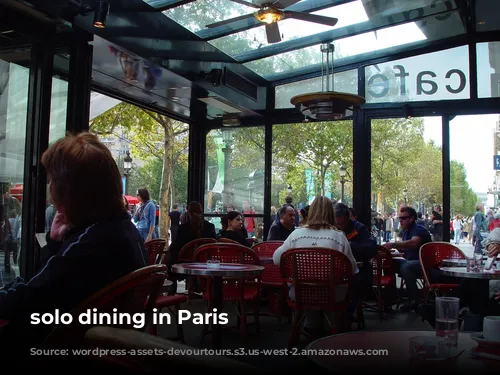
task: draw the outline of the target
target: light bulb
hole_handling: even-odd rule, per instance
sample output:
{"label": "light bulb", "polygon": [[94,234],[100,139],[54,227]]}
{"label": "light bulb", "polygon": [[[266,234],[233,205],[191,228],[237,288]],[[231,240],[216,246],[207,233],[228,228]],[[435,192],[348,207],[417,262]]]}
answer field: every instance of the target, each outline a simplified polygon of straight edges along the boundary
{"label": "light bulb", "polygon": [[271,24],[273,21],[273,15],[271,13],[267,13],[269,14],[266,14],[265,18],[265,22],[268,24]]}

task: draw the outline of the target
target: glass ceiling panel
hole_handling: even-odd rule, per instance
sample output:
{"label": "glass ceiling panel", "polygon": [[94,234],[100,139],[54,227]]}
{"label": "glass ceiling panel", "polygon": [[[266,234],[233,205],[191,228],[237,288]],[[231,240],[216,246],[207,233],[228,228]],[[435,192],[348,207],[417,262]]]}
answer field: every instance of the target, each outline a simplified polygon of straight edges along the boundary
{"label": "glass ceiling panel", "polygon": [[164,11],[163,14],[164,14],[189,30],[195,33],[205,28],[206,25],[239,16],[255,12],[254,8],[239,4],[229,0],[198,0]]}
{"label": "glass ceiling panel", "polygon": [[[338,22],[334,27],[293,19],[286,19],[279,22],[279,28],[282,35],[282,42],[272,44],[274,45],[280,45],[287,41],[301,37],[310,36],[322,32],[356,24],[367,21],[368,19],[361,0],[357,0],[352,2],[310,13],[325,16],[338,18]],[[229,55],[234,56],[247,51],[257,49],[269,45],[265,31],[265,27],[261,26],[252,29],[240,32],[224,37],[209,41],[213,45]]]}
{"label": "glass ceiling panel", "polygon": [[[411,22],[379,30],[340,39],[334,41],[336,59],[355,56],[414,43],[426,43],[458,35],[464,34],[465,30],[457,10],[438,16],[431,16],[416,22]],[[272,56],[262,59],[245,63],[246,66],[264,77],[283,72],[290,72],[294,70],[321,63],[321,54],[319,44],[313,46]]]}

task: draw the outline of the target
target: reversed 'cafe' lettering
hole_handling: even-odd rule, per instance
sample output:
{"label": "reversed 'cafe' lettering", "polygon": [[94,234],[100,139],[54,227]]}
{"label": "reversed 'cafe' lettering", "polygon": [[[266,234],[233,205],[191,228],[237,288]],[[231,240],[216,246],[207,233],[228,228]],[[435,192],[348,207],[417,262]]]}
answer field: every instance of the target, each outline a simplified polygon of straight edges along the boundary
{"label": "reversed 'cafe' lettering", "polygon": [[[439,84],[433,79],[440,78],[434,71],[427,70],[416,73],[416,95],[434,95],[439,89]],[[390,89],[390,78],[386,75],[382,73],[377,73],[369,77],[367,83],[368,93],[375,98],[381,98],[387,95]],[[446,83],[444,87],[450,94],[459,94],[465,89],[467,82],[466,74],[461,69],[450,69],[444,76]],[[399,94],[403,95],[407,94],[407,78],[410,79],[411,73],[406,71],[404,65],[393,65],[394,78],[399,78],[400,87],[399,88]]]}

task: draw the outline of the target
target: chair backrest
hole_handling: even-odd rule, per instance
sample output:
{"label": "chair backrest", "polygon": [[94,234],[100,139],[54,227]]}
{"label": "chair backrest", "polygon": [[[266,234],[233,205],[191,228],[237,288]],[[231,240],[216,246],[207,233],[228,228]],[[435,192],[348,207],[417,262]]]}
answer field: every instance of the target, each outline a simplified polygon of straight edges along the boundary
{"label": "chair backrest", "polygon": [[259,256],[272,257],[276,249],[282,245],[284,241],[265,241],[256,244],[252,246],[252,250],[254,250],[258,255]]}
{"label": "chair backrest", "polygon": [[295,302],[298,310],[312,308],[334,309],[340,303],[348,303],[348,290],[351,285],[353,273],[352,264],[348,257],[341,252],[329,248],[315,247],[313,248],[296,248],[287,250],[281,255],[280,262],[281,275],[285,286],[289,283],[294,286],[295,298]]}
{"label": "chair backrest", "polygon": [[[95,327],[88,330],[84,337],[88,348],[113,349],[119,348],[128,351],[134,350],[144,352],[156,352],[160,351],[166,354],[160,355],[125,356],[115,355],[94,356],[94,360],[110,369],[121,370],[120,372],[131,373],[165,374],[167,368],[169,373],[184,373],[197,370],[208,374],[213,370],[218,373],[235,372],[239,374],[245,374],[254,375],[258,369],[250,365],[222,355],[210,353],[196,353],[199,349],[145,333],[131,330],[108,327]],[[176,350],[194,353],[193,355],[169,355],[169,353]]]}
{"label": "chair backrest", "polygon": [[239,244],[238,242],[228,238],[222,237],[220,237],[217,242],[227,243],[234,244]]}
{"label": "chair backrest", "polygon": [[384,246],[377,245],[377,255],[371,260],[372,264],[374,279],[376,280],[375,285],[380,287],[381,283],[381,276],[394,276],[395,274],[394,263],[391,251],[383,247]]}
{"label": "chair backrest", "polygon": [[[77,346],[81,345],[86,330],[95,325],[106,325],[131,328],[135,325],[139,325],[138,330],[145,330],[151,315],[156,299],[167,275],[167,265],[160,264],[149,266],[133,271],[98,291],[70,312],[73,318],[72,324],[66,325],[59,325],[55,327],[41,346],[47,348]],[[83,325],[79,323],[79,315],[89,312],[94,313],[93,308],[97,309],[96,313],[107,313],[112,316],[126,313],[133,317],[144,318],[144,321],[134,322],[133,318],[129,323],[125,320],[121,323],[116,324],[105,322],[101,324],[89,324]]]}
{"label": "chair backrest", "polygon": [[167,243],[165,239],[155,239],[145,243],[144,246],[147,252],[148,261],[148,265],[152,265],[161,263],[161,259],[165,249]]}
{"label": "chair backrest", "polygon": [[224,243],[218,242],[211,244],[206,244],[199,247],[195,255],[195,261],[200,262],[205,262],[208,260],[218,260],[222,263],[256,264],[259,265],[259,259],[257,254],[251,249],[237,243]]}
{"label": "chair backrest", "polygon": [[444,259],[466,259],[465,254],[457,247],[449,243],[445,242],[431,242],[425,244],[421,246],[419,253],[419,257],[424,278],[426,285],[430,285],[430,281],[427,272],[428,269],[432,268],[436,268],[440,267],[441,263]]}
{"label": "chair backrest", "polygon": [[199,247],[204,244],[213,243],[217,242],[217,240],[213,238],[200,238],[191,241],[184,245],[179,252],[176,262],[179,263],[192,262],[194,259],[194,255]]}

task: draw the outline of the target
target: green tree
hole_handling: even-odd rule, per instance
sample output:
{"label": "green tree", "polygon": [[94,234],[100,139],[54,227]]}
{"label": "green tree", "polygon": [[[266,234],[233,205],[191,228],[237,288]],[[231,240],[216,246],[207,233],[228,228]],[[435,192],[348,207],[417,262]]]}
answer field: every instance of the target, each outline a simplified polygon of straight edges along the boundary
{"label": "green tree", "polygon": [[[155,158],[162,162],[162,170],[159,199],[160,205],[160,223],[168,214],[172,195],[172,176],[175,163],[179,160],[186,159],[188,140],[187,134],[188,130],[188,125],[171,119],[165,116],[122,102],[94,119],[90,122],[90,131],[102,136],[111,134],[118,135],[118,129],[123,129],[125,138],[129,140],[132,157],[147,161]],[[160,237],[167,238],[167,228],[160,225]]]}

